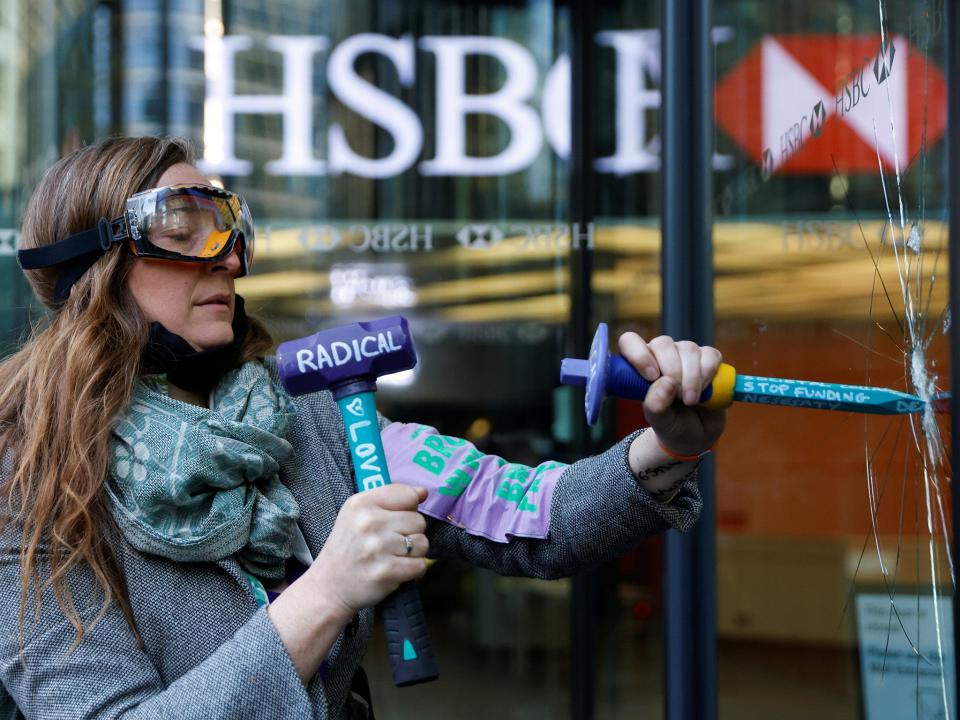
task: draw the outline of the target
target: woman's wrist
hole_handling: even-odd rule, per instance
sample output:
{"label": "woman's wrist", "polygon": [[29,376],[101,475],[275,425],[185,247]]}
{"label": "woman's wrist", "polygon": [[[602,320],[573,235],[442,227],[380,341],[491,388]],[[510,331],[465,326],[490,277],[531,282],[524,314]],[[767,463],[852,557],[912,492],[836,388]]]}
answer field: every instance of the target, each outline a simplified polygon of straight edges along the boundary
{"label": "woman's wrist", "polygon": [[646,470],[664,465],[672,464],[691,463],[700,459],[714,448],[715,443],[698,453],[690,454],[676,450],[663,441],[652,428],[647,428],[640,433],[631,444],[629,455],[630,468],[635,476]]}
{"label": "woman's wrist", "polygon": [[653,429],[648,429],[635,438],[628,451],[628,461],[630,469],[639,486],[659,502],[665,503],[673,499],[680,487],[694,468],[699,458],[695,457],[691,460],[676,459],[665,449]]}
{"label": "woman's wrist", "polygon": [[268,614],[296,669],[305,686],[320,667],[339,635],[353,618],[354,613],[337,601],[316,592],[312,584],[301,577],[285,589],[268,608]]}
{"label": "woman's wrist", "polygon": [[685,454],[674,451],[669,448],[661,441],[659,437],[655,437],[660,450],[670,458],[677,461],[684,462],[694,462],[701,459],[715,448],[717,442],[715,442],[705,449],[697,453],[689,454]]}

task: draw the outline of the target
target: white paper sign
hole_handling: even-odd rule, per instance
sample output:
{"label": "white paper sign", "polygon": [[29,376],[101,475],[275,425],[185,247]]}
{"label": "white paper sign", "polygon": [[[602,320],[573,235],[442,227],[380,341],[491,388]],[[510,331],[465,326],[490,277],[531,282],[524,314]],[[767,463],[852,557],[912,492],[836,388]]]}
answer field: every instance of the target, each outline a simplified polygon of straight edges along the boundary
{"label": "white paper sign", "polygon": [[[956,694],[954,684],[954,663],[952,606],[950,597],[939,597],[936,614],[932,596],[896,595],[892,600],[885,594],[860,594],[855,597],[865,720],[944,720],[956,718]],[[941,667],[937,633],[938,620],[944,661]]]}

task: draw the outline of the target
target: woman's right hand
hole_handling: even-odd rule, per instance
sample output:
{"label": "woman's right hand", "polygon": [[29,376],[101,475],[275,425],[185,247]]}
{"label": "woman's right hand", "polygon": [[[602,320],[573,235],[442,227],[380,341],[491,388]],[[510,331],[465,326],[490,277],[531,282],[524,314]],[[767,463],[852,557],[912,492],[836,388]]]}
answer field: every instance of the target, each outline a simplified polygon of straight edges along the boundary
{"label": "woman's right hand", "polygon": [[[426,568],[425,558],[429,549],[429,542],[425,534],[426,520],[417,510],[419,503],[426,499],[427,489],[400,484],[391,484],[351,496],[340,510],[333,529],[318,557],[304,575],[314,585],[316,593],[326,595],[344,611],[348,620],[361,609],[375,605],[404,582],[422,577]],[[412,550],[407,554],[404,536],[410,537]]]}
{"label": "woman's right hand", "polygon": [[[268,613],[304,684],[314,675],[339,634],[361,608],[373,606],[404,582],[422,577],[429,545],[425,533],[426,521],[416,508],[426,497],[427,490],[401,484],[392,484],[353,495],[342,506],[330,535],[313,564],[270,605]],[[413,541],[410,555],[406,551],[405,534]]]}

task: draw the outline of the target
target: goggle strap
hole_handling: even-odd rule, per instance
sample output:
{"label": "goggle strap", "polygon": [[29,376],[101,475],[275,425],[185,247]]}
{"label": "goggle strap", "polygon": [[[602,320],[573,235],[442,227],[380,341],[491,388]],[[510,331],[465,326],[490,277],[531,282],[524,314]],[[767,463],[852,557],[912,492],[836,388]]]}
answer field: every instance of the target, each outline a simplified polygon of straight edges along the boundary
{"label": "goggle strap", "polygon": [[114,244],[127,238],[122,218],[111,222],[102,217],[96,227],[70,236],[60,241],[39,248],[22,249],[17,252],[18,261],[22,269],[38,269],[62,265],[92,253],[103,254]]}
{"label": "goggle strap", "polygon": [[73,284],[113,245],[126,239],[127,233],[123,217],[113,221],[101,218],[96,227],[70,236],[61,241],[43,247],[17,250],[18,261],[22,269],[36,269],[61,266],[54,289],[54,302],[59,303],[66,302]]}
{"label": "goggle strap", "polygon": [[90,268],[103,254],[102,251],[96,251],[79,257],[65,263],[58,275],[54,290],[54,302],[59,304],[67,301],[72,287]]}

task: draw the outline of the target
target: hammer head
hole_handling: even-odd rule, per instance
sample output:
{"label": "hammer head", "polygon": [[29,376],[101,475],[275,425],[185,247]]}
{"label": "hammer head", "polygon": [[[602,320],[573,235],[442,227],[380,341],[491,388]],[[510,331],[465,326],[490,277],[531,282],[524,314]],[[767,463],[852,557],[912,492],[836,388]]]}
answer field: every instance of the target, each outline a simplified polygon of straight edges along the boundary
{"label": "hammer head", "polygon": [[368,381],[372,391],[378,377],[414,367],[418,361],[406,319],[399,315],[374,321],[354,323],[322,331],[310,336],[283,343],[276,349],[281,381],[292,396],[327,389],[332,389],[359,381]]}

